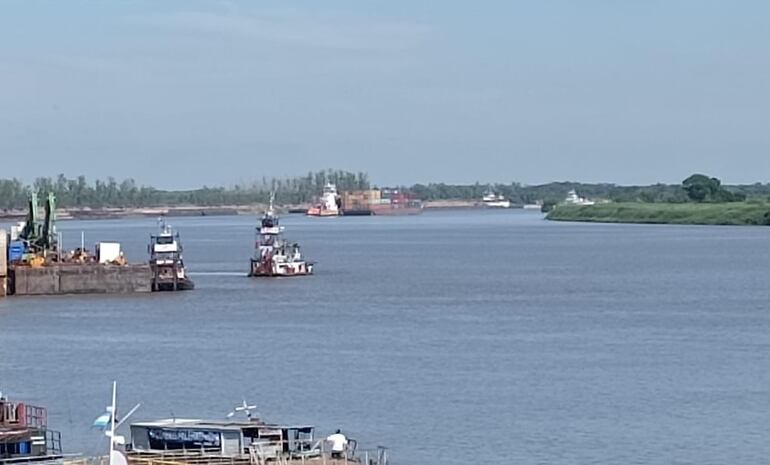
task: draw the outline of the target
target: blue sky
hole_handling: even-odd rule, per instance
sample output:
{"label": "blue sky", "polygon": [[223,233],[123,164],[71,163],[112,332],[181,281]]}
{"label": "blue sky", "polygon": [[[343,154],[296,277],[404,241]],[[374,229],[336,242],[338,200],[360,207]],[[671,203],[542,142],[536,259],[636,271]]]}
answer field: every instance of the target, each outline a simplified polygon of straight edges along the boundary
{"label": "blue sky", "polygon": [[169,188],[244,183],[266,176],[294,175],[326,167],[365,171],[379,184],[440,181],[541,183],[556,180],[628,183],[678,182],[694,171],[720,176],[727,182],[770,181],[770,1],[486,1],[262,1],[3,1],[0,33],[0,178],[57,174],[132,177],[139,182]]}

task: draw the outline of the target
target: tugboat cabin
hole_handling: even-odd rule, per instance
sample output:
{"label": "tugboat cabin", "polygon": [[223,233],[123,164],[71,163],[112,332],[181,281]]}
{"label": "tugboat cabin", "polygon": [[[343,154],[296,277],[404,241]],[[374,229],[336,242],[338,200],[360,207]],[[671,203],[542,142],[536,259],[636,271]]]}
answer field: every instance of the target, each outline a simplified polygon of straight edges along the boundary
{"label": "tugboat cabin", "polygon": [[6,465],[20,463],[61,461],[63,457],[61,449],[61,436],[59,432],[47,430],[47,413],[45,408],[30,405],[20,402],[12,402],[0,394],[0,465]]}
{"label": "tugboat cabin", "polygon": [[310,457],[317,451],[316,455],[320,457],[321,453],[320,444],[314,439],[314,427],[307,425],[271,425],[253,421],[207,421],[191,419],[171,419],[131,424],[131,453],[162,453],[197,454],[232,458],[245,457],[255,454],[264,459],[284,457]]}

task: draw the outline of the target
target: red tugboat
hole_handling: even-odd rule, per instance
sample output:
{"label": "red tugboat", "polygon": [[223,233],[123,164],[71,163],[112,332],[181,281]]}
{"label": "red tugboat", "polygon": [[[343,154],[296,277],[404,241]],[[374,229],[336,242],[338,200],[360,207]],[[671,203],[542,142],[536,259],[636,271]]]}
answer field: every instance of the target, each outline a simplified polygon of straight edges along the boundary
{"label": "red tugboat", "polygon": [[21,402],[11,402],[0,393],[0,465],[6,465],[22,463],[35,463],[40,462],[55,463],[64,461],[61,446],[61,433],[47,429],[47,412],[45,408],[34,406]]}
{"label": "red tugboat", "polygon": [[255,255],[251,259],[249,277],[265,277],[298,276],[309,275],[313,273],[313,263],[304,260],[298,244],[290,244],[282,238],[283,228],[279,224],[279,219],[274,210],[274,195],[271,194],[269,207],[262,217],[260,225],[257,229],[257,240],[255,246]]}

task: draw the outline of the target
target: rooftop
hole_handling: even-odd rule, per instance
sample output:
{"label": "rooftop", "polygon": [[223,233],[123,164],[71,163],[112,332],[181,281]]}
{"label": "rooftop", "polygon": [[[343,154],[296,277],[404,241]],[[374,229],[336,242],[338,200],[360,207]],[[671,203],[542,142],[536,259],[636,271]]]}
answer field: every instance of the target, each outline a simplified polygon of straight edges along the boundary
{"label": "rooftop", "polygon": [[291,425],[269,424],[259,421],[237,420],[213,420],[191,419],[183,419],[177,418],[175,419],[165,419],[143,422],[136,422],[131,424],[131,426],[146,427],[179,428],[213,428],[221,430],[239,430],[245,428],[252,428],[257,427],[268,428],[303,429],[314,428],[314,425]]}

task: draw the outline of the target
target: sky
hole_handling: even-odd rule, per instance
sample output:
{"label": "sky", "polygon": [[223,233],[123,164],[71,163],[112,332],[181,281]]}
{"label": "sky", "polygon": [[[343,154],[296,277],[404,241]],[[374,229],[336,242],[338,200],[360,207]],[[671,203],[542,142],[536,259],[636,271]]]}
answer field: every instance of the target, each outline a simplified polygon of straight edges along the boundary
{"label": "sky", "polygon": [[138,183],[173,189],[248,183],[266,176],[293,176],[324,168],[364,171],[378,184],[513,182],[533,184],[564,180],[626,184],[677,183],[695,171],[717,176],[729,183],[770,182],[770,1],[605,0],[467,1],[440,0],[208,1],[185,0],[109,1],[5,0],[0,11],[0,178],[16,177],[28,181],[42,175],[134,178]]}

